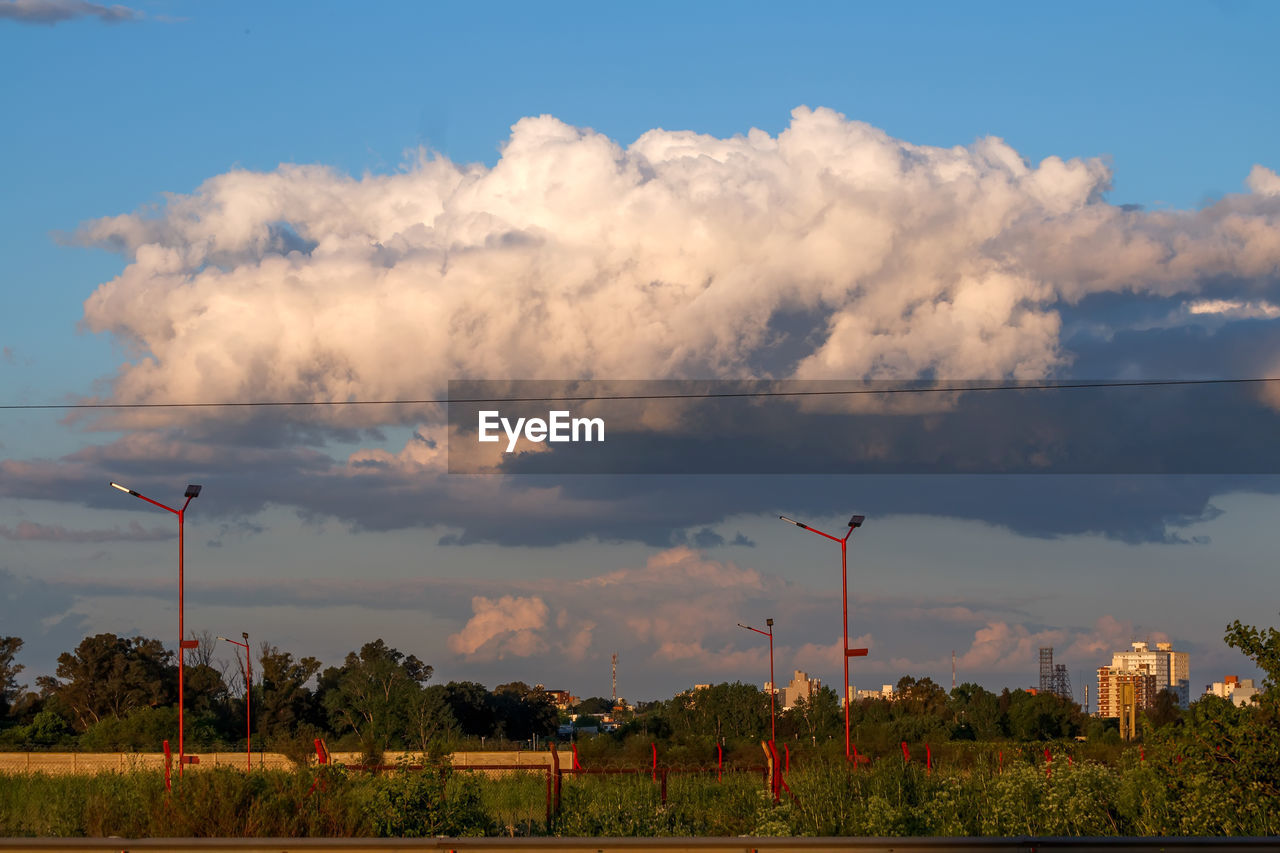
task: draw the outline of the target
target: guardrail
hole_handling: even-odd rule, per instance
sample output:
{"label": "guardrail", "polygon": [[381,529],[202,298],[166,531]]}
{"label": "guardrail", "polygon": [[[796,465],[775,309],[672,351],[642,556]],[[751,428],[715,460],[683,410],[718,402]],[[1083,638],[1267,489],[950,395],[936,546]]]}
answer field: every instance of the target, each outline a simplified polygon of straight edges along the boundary
{"label": "guardrail", "polygon": [[106,851],[137,853],[144,851],[198,851],[202,853],[281,853],[320,851],[327,853],[386,853],[390,851],[453,851],[457,853],[502,853],[506,851],[554,850],[572,853],[632,853],[649,850],[697,853],[759,853],[763,851],[805,851],[809,853],[837,853],[844,850],[859,853],[902,853],[958,850],[967,853],[1077,853],[1114,851],[1126,853],[1163,853],[1167,851],[1240,850],[1280,850],[1280,838],[775,838],[751,837],[723,838],[538,838],[333,839],[135,839],[0,839],[0,851],[39,851],[43,853]]}

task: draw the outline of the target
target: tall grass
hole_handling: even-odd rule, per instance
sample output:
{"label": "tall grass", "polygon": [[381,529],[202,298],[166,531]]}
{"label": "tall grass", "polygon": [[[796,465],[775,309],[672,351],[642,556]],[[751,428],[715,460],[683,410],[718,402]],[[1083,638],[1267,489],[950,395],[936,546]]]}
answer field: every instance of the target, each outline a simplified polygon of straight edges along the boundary
{"label": "tall grass", "polygon": [[404,770],[371,776],[339,769],[243,772],[228,767],[191,773],[167,795],[160,773],[142,771],[91,776],[0,775],[0,836],[242,837],[426,836],[441,835],[683,836],[791,835],[798,836],[956,836],[1271,835],[1280,831],[1280,795],[1241,776],[1193,772],[1187,763],[1133,759],[1110,765],[1090,761],[1035,763],[1019,754],[1003,763],[973,759],[928,770],[918,762],[884,761],[854,770],[841,761],[794,766],[787,779],[790,789],[775,805],[757,773],[670,774],[664,803],[660,786],[646,774],[564,776],[560,813],[546,826],[546,777],[540,773],[487,774]]}

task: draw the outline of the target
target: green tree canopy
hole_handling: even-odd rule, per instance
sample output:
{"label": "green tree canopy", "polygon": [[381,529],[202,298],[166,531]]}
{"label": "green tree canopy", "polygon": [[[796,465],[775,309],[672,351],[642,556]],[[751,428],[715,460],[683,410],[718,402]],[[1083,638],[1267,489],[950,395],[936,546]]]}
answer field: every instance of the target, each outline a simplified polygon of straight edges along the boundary
{"label": "green tree canopy", "polygon": [[52,693],[69,712],[76,731],[82,731],[106,717],[122,717],[137,708],[165,705],[173,702],[176,694],[177,671],[172,655],[159,640],[139,637],[124,638],[108,632],[85,638],[73,653],[63,653],[58,657],[57,679],[45,676],[37,682]]}
{"label": "green tree canopy", "polygon": [[21,693],[26,688],[17,683],[17,675],[24,669],[23,665],[15,663],[14,659],[23,644],[23,639],[12,636],[0,637],[0,716],[8,715],[11,704]]}
{"label": "green tree canopy", "polygon": [[395,742],[405,743],[410,740],[412,709],[434,669],[413,656],[407,656],[378,639],[347,655],[342,666],[326,670],[321,679],[322,701],[336,730],[352,731],[358,738],[367,754],[380,755]]}
{"label": "green tree canopy", "polygon": [[291,653],[280,651],[276,646],[263,643],[259,651],[260,674],[254,711],[258,730],[271,744],[286,741],[303,725],[320,722],[318,704],[315,694],[307,685],[321,668],[321,662],[315,657],[294,658]]}
{"label": "green tree canopy", "polygon": [[1262,629],[1235,620],[1227,627],[1224,639],[1229,646],[1238,649],[1251,659],[1266,675],[1263,687],[1273,696],[1280,691],[1280,632],[1274,626]]}

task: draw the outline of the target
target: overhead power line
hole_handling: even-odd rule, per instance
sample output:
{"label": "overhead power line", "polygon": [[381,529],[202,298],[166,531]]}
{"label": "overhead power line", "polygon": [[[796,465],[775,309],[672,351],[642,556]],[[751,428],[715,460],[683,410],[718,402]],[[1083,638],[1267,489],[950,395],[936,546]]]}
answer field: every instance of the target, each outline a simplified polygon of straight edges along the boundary
{"label": "overhead power line", "polygon": [[2,404],[0,410],[139,409],[309,407],[474,404],[549,402],[633,401],[652,400],[846,396],[1030,391],[1054,391],[1092,389],[1126,389],[1183,386],[1211,386],[1253,384],[1280,382],[1280,377],[1253,378],[1071,382],[1058,383],[920,387],[902,386],[898,387],[786,391],[782,390],[632,394],[594,394],[550,396],[490,397],[324,401],[237,401],[116,403]]}

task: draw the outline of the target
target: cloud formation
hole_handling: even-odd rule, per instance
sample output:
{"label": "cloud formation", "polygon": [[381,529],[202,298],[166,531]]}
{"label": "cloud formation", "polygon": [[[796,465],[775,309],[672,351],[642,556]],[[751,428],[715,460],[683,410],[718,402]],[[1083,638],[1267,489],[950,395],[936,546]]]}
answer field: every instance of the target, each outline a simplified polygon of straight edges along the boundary
{"label": "cloud formation", "polygon": [[547,628],[549,609],[539,596],[504,596],[496,600],[477,595],[472,600],[473,615],[460,632],[450,636],[448,644],[451,651],[464,655],[476,655],[487,647],[491,647],[491,654],[499,658],[506,656],[527,657],[545,651],[546,645],[537,632]]}
{"label": "cloud formation", "polygon": [[[118,401],[267,400],[429,399],[456,377],[776,377],[780,378],[1031,377],[1074,369],[1084,378],[1258,375],[1280,364],[1273,306],[1280,305],[1280,178],[1260,165],[1249,175],[1248,189],[1202,210],[1148,213],[1104,201],[1111,174],[1101,161],[1050,158],[1033,166],[995,137],[952,149],[913,145],[831,111],[800,108],[777,137],[757,131],[729,139],[653,129],[628,146],[546,116],[519,121],[495,166],[462,166],[423,154],[398,173],[352,178],[320,166],[285,165],[266,173],[231,171],[149,209],[86,223],[78,238],[123,252],[129,265],[85,302],[85,325],[130,346],[104,398]],[[439,524],[446,543],[550,544],[583,538],[711,546],[720,534],[708,528],[737,513],[826,511],[834,496],[880,513],[913,512],[988,520],[1036,536],[1098,531],[1136,541],[1168,539],[1170,528],[1204,519],[1223,488],[1276,488],[1238,481],[1033,482],[739,480],[731,490],[711,481],[630,478],[446,477],[444,407],[399,405],[305,409],[131,410],[93,423],[125,434],[57,460],[0,460],[0,494],[114,506],[100,483],[122,478],[149,493],[189,476],[219,496],[201,509],[240,522],[272,503],[371,530]],[[378,431],[402,425],[414,431],[401,445]]]}
{"label": "cloud formation", "polygon": [[[686,547],[676,547],[654,554],[644,565],[557,584],[554,614],[542,595],[505,595],[498,599],[477,595],[470,600],[473,614],[461,630],[448,637],[449,650],[473,660],[491,660],[506,657],[530,657],[550,652],[579,661],[590,651],[597,625],[609,625],[610,642],[644,650],[653,659],[688,667],[703,665],[714,659],[723,667],[728,662],[757,662],[761,654],[755,649],[739,652],[724,638],[726,626],[707,622],[708,612],[731,612],[732,608],[761,595],[766,588],[780,589],[778,581],[727,562],[708,559],[699,552]],[[705,645],[714,636],[715,652]]]}
{"label": "cloud formation", "polygon": [[124,528],[117,527],[101,530],[72,530],[60,525],[49,525],[23,521],[14,526],[0,525],[0,538],[16,541],[29,541],[94,543],[132,541],[161,541],[176,538],[176,531],[168,528],[144,528],[138,522],[131,522]]}
{"label": "cloud formation", "polygon": [[[85,304],[85,326],[130,342],[138,356],[114,376],[113,398],[130,402],[212,400],[419,399],[441,395],[449,378],[695,378],[759,376],[786,378],[1042,377],[1060,371],[1072,358],[1062,345],[1060,308],[1102,293],[1132,293],[1179,299],[1262,298],[1275,289],[1280,256],[1280,200],[1275,173],[1258,166],[1248,178],[1251,190],[1199,211],[1147,213],[1105,203],[1111,175],[1101,160],[1048,158],[1033,167],[997,137],[950,149],[914,145],[829,110],[798,108],[777,138],[756,130],[727,140],[688,132],[650,130],[629,146],[545,115],[519,121],[494,167],[456,165],[424,154],[399,173],[351,178],[324,167],[284,165],[267,174],[236,171],[210,178],[191,196],[172,196],[158,209],[95,220],[78,232],[82,242],[119,249],[131,262],[119,277],[102,285]],[[353,424],[424,417],[407,406],[397,411],[344,409],[330,419]]]}
{"label": "cloud formation", "polygon": [[[471,578],[418,578],[407,580],[200,579],[187,584],[189,597],[204,607],[304,608],[309,612],[366,610],[383,619],[398,613],[418,615],[427,638],[442,636],[433,664],[506,681],[528,671],[577,683],[603,672],[612,651],[626,662],[627,680],[659,696],[696,682],[727,680],[763,681],[769,664],[768,641],[736,626],[738,622],[763,626],[763,613],[776,617],[775,670],[780,682],[798,668],[836,686],[842,669],[838,585],[826,590],[784,581],[780,576],[714,559],[681,546],[652,554],[642,565],[571,580],[496,581]],[[1014,687],[1034,682],[1040,646],[1054,646],[1056,661],[1069,664],[1074,682],[1083,668],[1086,676],[1135,639],[1173,640],[1178,648],[1195,652],[1197,670],[1225,666],[1223,650],[1188,644],[1186,637],[1139,629],[1104,612],[1091,625],[1043,624],[1008,603],[983,597],[940,599],[922,595],[906,598],[856,596],[851,600],[851,647],[871,649],[851,674],[855,685],[877,685],[905,674],[943,679],[951,670],[950,655],[929,648],[956,648],[960,679]],[[65,577],[44,585],[49,591],[88,602],[97,596],[172,599],[172,580],[92,577]],[[338,643],[357,644],[367,638],[347,632]]]}
{"label": "cloud formation", "polygon": [[0,20],[12,20],[21,23],[53,26],[62,22],[83,18],[95,18],[104,23],[113,24],[140,20],[143,16],[141,12],[119,4],[107,6],[82,0],[0,0]]}

